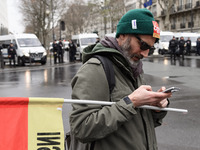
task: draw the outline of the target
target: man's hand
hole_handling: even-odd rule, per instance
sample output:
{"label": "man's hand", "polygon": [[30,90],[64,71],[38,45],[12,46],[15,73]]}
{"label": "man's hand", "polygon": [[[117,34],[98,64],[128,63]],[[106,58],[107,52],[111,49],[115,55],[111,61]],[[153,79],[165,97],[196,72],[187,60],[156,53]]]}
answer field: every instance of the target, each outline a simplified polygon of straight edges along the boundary
{"label": "man's hand", "polygon": [[161,92],[167,88],[163,87],[156,92],[152,91],[152,90],[151,86],[147,85],[143,85],[141,86],[128,96],[133,103],[135,107],[141,106],[144,105],[149,105],[161,107],[166,107],[168,103],[167,98],[171,97],[172,94],[170,93],[163,93]]}

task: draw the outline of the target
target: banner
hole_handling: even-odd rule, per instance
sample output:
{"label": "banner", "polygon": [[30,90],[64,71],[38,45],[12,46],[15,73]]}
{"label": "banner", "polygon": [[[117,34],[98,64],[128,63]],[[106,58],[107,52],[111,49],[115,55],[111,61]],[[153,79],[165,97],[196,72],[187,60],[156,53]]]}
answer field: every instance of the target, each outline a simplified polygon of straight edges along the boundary
{"label": "banner", "polygon": [[152,0],[147,1],[145,4],[144,2],[144,6],[145,8],[152,5]]}
{"label": "banner", "polygon": [[61,111],[64,99],[60,98],[29,98],[15,97],[17,98],[9,97],[0,98],[0,150],[53,150],[51,149],[60,150],[64,150],[64,133],[62,117],[62,111]]}

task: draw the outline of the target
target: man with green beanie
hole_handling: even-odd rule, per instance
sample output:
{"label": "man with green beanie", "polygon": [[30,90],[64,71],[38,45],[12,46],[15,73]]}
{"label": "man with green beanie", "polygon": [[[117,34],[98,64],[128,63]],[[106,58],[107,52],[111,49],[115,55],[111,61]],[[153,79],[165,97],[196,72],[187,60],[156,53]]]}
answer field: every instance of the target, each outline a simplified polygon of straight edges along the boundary
{"label": "man with green beanie", "polygon": [[[70,116],[70,124],[72,140],[70,148],[72,150],[138,150],[157,150],[157,145],[155,132],[154,128],[162,124],[162,120],[165,116],[167,112],[150,110],[137,107],[144,105],[149,105],[161,107],[165,107],[169,104],[167,98],[171,97],[171,93],[161,93],[166,87],[162,87],[157,91],[152,91],[152,87],[150,85],[146,85],[143,76],[143,72],[141,59],[148,56],[150,49],[153,48],[154,43],[159,40],[160,32],[158,25],[150,11],[146,9],[135,9],[129,11],[122,17],[117,26],[116,38],[106,37],[93,47],[91,46],[85,48],[82,54],[84,65],[79,70],[72,80],[72,99],[108,101],[116,102],[116,104],[110,106],[79,104],[73,104],[73,110]],[[114,69],[115,87],[110,94],[109,85],[101,61],[94,57],[94,55],[101,55],[111,60]]]}

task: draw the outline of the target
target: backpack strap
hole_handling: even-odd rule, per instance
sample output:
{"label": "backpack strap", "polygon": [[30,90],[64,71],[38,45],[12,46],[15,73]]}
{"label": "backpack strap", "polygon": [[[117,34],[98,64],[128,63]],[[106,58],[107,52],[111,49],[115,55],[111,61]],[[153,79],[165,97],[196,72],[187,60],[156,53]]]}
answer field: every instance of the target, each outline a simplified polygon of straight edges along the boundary
{"label": "backpack strap", "polygon": [[[95,55],[92,57],[96,58],[102,63],[106,76],[109,86],[109,91],[111,95],[113,88],[114,90],[115,82],[114,70],[113,66],[112,61],[105,56],[99,55]],[[65,141],[67,142],[67,146],[69,150],[70,148],[71,142],[73,143],[72,145],[73,147],[74,143],[77,144],[75,145],[79,144],[74,142],[77,142],[77,140],[73,140],[71,139],[75,139],[72,134],[67,133],[66,136]],[[92,143],[91,141],[90,148],[88,149],[93,150],[94,150],[95,146],[95,141],[93,141]],[[66,145],[65,146],[66,148]]]}
{"label": "backpack strap", "polygon": [[104,56],[100,55],[96,55],[92,56],[100,60],[103,66],[106,76],[109,86],[109,89],[111,95],[113,88],[114,90],[115,85],[115,81],[114,70],[113,65],[111,60]]}

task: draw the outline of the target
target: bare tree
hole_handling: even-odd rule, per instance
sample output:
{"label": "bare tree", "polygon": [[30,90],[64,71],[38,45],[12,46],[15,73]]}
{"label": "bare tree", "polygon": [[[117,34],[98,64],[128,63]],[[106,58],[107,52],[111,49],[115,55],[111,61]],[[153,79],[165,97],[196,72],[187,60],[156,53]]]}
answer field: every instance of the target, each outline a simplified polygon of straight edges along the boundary
{"label": "bare tree", "polygon": [[[168,32],[171,28],[170,27],[170,14],[175,2],[176,1],[170,0],[152,0],[152,5],[148,7],[149,10],[153,9],[151,8],[153,4],[157,3],[158,2],[157,8],[159,6],[160,6],[162,14],[161,15],[161,16],[156,17],[155,15],[155,18],[163,18],[164,16],[164,29],[162,30],[167,30]],[[143,1],[139,1],[140,5],[140,7],[141,9],[144,5],[144,0]],[[146,0],[145,1],[146,3]]]}
{"label": "bare tree", "polygon": [[164,22],[164,30],[170,31],[168,30],[172,29],[170,27],[170,14],[175,2],[172,0],[158,0],[158,2],[161,8],[165,15],[163,16],[165,17]]}
{"label": "bare tree", "polygon": [[20,9],[22,13],[24,18],[24,22],[26,26],[26,32],[30,32],[36,34],[42,43],[47,47],[48,35],[54,29],[54,27],[60,18],[60,16],[64,11],[66,7],[66,3],[65,0],[39,0],[41,1],[33,0],[21,0],[21,4]]}
{"label": "bare tree", "polygon": [[69,8],[65,14],[62,16],[64,16],[64,20],[67,22],[66,25],[67,29],[70,34],[75,34],[83,32],[84,23],[87,21],[89,15],[90,9],[83,0],[75,0],[74,2],[70,4]]}
{"label": "bare tree", "polygon": [[125,4],[124,0],[110,0],[108,6],[109,4],[108,11],[109,17],[111,24],[111,32],[113,33],[116,29],[116,27],[117,23],[120,19],[125,13],[126,9],[125,8]]}

